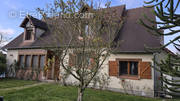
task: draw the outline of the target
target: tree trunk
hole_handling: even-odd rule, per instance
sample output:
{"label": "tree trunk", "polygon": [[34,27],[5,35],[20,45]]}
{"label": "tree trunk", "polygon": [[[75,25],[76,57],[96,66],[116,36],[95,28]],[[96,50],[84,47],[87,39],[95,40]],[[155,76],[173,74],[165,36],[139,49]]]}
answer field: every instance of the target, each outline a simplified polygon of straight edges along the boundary
{"label": "tree trunk", "polygon": [[83,94],[84,92],[82,88],[78,88],[78,96],[77,101],[83,101]]}

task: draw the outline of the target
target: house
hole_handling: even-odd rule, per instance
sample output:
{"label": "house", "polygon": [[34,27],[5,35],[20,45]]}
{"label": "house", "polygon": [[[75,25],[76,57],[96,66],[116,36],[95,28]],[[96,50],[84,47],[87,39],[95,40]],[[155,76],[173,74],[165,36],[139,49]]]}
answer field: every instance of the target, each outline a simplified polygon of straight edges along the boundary
{"label": "house", "polygon": [[[107,88],[108,89],[113,91],[130,93],[131,94],[145,96],[153,97],[157,95],[157,91],[159,90],[161,83],[159,82],[159,78],[160,74],[151,67],[151,65],[155,66],[153,58],[158,61],[161,59],[161,55],[167,54],[167,51],[165,51],[161,54],[146,51],[144,46],[146,45],[150,47],[159,47],[163,42],[163,38],[151,35],[143,26],[138,23],[139,19],[145,19],[143,14],[145,14],[151,19],[155,20],[155,16],[152,12],[152,8],[144,8],[126,9],[124,4],[123,6],[111,7],[118,11],[119,16],[125,16],[126,18],[123,26],[116,38],[118,41],[122,41],[122,43],[108,58],[103,65],[102,72],[106,73],[110,78],[110,83]],[[5,46],[3,47],[7,49],[7,61],[9,66],[15,61],[13,60],[19,61],[19,65],[27,69],[23,74],[23,69],[17,73],[17,77],[21,76],[25,77],[30,72],[32,68],[36,68],[37,67],[41,69],[41,70],[38,76],[40,80],[51,80],[56,79],[59,73],[60,69],[59,62],[55,58],[55,61],[49,69],[48,67],[48,73],[45,75],[43,72],[43,67],[44,69],[47,62],[48,58],[52,56],[52,52],[46,49],[41,49],[44,47],[53,48],[47,45],[43,40],[49,43],[53,41],[52,33],[48,31],[48,28],[46,23],[31,16],[27,16],[23,21],[20,26],[25,31]],[[76,81],[73,77],[69,77],[66,82],[73,83]],[[145,21],[145,23],[150,24],[149,22]]]}

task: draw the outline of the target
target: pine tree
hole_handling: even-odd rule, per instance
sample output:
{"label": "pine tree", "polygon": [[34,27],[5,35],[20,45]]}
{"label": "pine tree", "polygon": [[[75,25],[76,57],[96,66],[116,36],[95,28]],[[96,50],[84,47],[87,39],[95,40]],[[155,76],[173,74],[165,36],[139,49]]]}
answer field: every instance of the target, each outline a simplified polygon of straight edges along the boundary
{"label": "pine tree", "polygon": [[[166,47],[171,44],[173,44],[176,49],[180,52],[180,34],[177,32],[180,32],[180,14],[179,14],[176,12],[179,7],[180,1],[180,0],[152,0],[144,3],[147,4],[145,7],[153,7],[156,9],[153,11],[157,18],[161,20],[159,21],[154,21],[145,16],[149,22],[150,21],[153,25],[152,26],[148,25],[145,24],[144,21],[140,20],[140,23],[144,26],[153,34],[159,36],[168,36],[177,35],[174,39],[170,40],[167,44],[160,46],[162,47],[151,48],[158,50],[156,49],[160,50]],[[162,73],[161,80],[163,83],[163,88],[166,94],[166,95],[170,95],[172,97],[180,97],[180,56],[177,54],[169,54],[165,60],[160,60],[162,61],[158,63],[156,62],[159,68],[154,68]],[[163,30],[168,30],[167,32],[163,32]],[[157,25],[159,26],[156,26]]]}
{"label": "pine tree", "polygon": [[[146,25],[140,18],[140,23],[150,30],[154,35],[163,36],[177,35],[179,36],[177,36],[173,39],[163,46],[164,47],[165,47],[179,40],[180,38],[180,36],[178,32],[180,32],[180,14],[179,14],[176,12],[179,7],[180,10],[179,3],[180,5],[180,0],[179,0],[176,2],[175,2],[176,0],[152,0],[148,2],[145,2],[145,4],[155,4],[150,6],[144,6],[147,7],[153,7],[156,9],[153,12],[160,21],[154,21],[149,18],[145,15],[145,16],[147,19],[149,21],[154,24],[152,26]],[[164,32],[161,30],[167,30],[167,29],[170,31]],[[158,23],[158,27],[156,26]]]}
{"label": "pine tree", "polygon": [[161,60],[161,62],[160,63],[156,63],[159,68],[158,70],[162,73],[162,77],[160,78],[163,83],[163,87],[161,88],[166,92],[163,92],[167,95],[170,95],[172,97],[179,97],[180,95],[180,79],[175,79],[179,77],[180,77],[180,57],[178,56],[173,56],[169,54],[165,60]]}

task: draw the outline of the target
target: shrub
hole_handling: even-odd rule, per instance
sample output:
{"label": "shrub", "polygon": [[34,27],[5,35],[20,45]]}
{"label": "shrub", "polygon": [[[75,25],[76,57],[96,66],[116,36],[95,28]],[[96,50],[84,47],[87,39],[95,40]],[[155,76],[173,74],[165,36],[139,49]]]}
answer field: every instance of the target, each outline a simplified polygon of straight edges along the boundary
{"label": "shrub", "polygon": [[4,73],[6,70],[6,58],[1,52],[0,54],[0,75]]}

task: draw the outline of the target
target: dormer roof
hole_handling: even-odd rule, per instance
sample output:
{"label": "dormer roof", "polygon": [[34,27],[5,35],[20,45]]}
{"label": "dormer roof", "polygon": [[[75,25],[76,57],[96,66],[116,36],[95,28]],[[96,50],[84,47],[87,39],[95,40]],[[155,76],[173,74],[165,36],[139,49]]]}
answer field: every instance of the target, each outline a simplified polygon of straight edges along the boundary
{"label": "dormer roof", "polygon": [[47,30],[47,24],[41,20],[35,18],[29,15],[27,15],[21,24],[20,27],[25,28],[27,23],[30,21],[31,24],[35,27],[41,28],[42,29]]}

